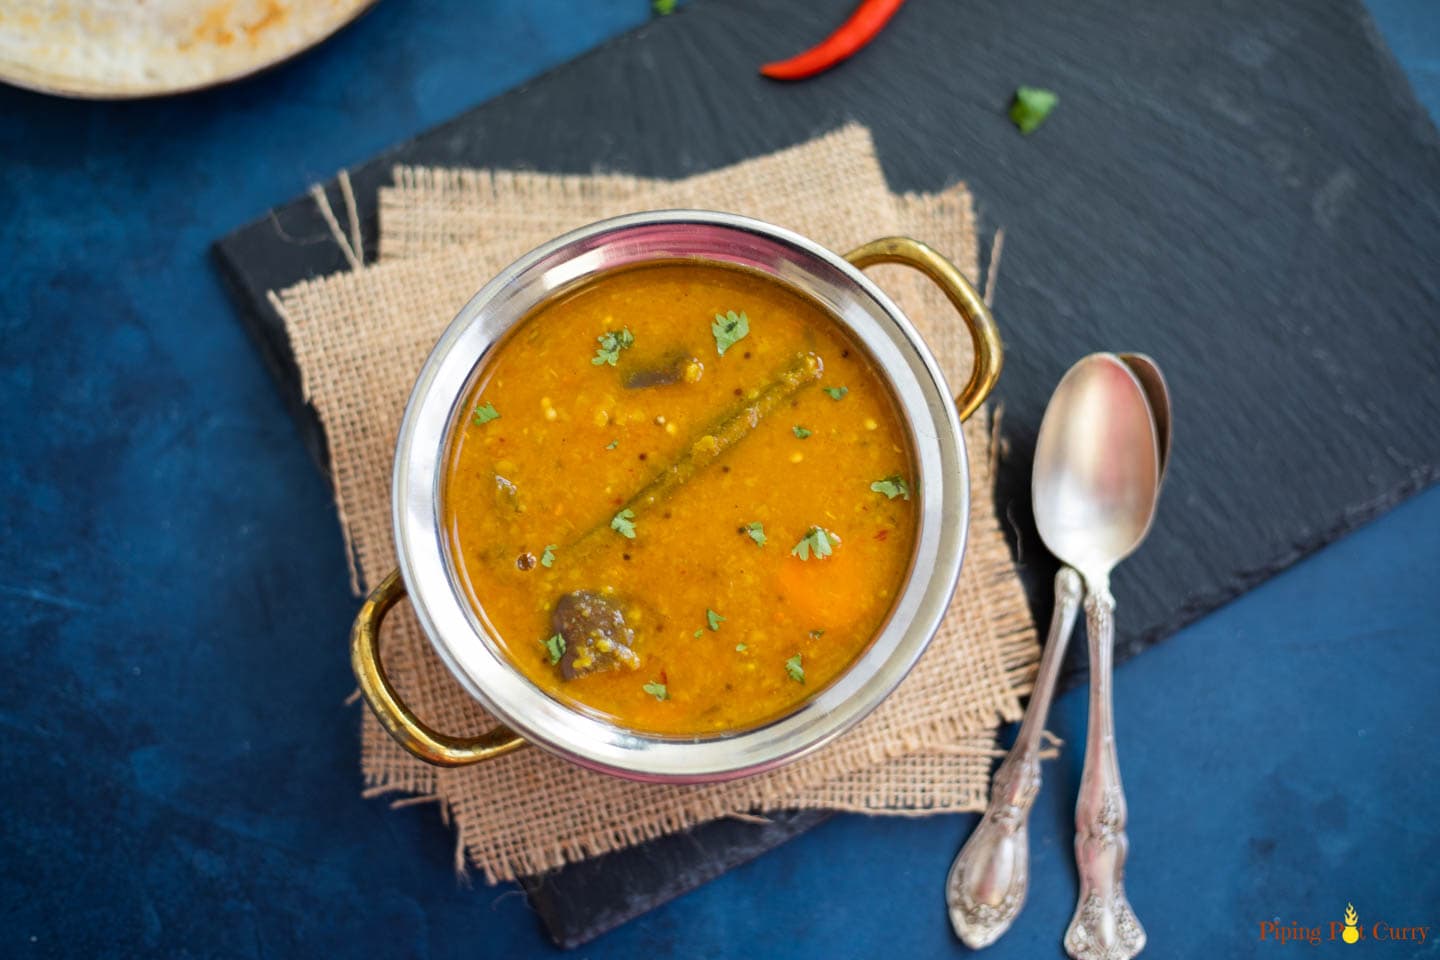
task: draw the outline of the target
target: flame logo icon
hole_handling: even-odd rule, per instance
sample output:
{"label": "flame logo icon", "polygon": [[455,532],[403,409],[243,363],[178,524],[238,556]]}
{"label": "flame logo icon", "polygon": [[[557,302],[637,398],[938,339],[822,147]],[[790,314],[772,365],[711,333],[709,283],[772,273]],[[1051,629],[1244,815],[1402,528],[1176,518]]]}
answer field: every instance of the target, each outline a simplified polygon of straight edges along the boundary
{"label": "flame logo icon", "polygon": [[1358,927],[1358,916],[1352,904],[1347,903],[1344,919],[1345,926],[1342,935],[1342,940],[1348,944],[1354,944],[1359,940],[1360,934]]}

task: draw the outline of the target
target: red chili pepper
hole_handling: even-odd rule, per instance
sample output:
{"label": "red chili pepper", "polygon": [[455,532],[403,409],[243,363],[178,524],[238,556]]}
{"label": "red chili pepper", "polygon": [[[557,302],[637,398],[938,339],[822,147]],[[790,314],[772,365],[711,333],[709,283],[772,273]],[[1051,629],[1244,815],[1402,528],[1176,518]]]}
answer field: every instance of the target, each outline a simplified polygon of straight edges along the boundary
{"label": "red chili pepper", "polygon": [[824,71],[851,57],[876,36],[901,6],[904,0],[862,0],[861,4],[847,21],[829,37],[816,46],[789,59],[766,64],[760,68],[761,74],[774,79],[797,80],[809,77]]}

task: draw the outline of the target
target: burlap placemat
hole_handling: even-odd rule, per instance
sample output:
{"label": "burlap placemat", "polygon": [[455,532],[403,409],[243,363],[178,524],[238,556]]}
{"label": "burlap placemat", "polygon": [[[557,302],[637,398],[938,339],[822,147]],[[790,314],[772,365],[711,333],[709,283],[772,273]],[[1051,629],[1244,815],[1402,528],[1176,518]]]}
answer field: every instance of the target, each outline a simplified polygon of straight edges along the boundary
{"label": "burlap placemat", "polygon": [[[621,176],[559,177],[519,173],[398,170],[396,188],[382,192],[382,263],[272,294],[287,326],[308,394],[327,430],[337,500],[359,587],[377,583],[395,564],[389,520],[388,483],[395,432],[415,374],[441,328],[484,281],[526,249],[558,233],[599,217],[637,209],[688,206],[735,210],[783,224],[841,251],[884,233],[909,232],[938,246],[974,277],[976,256],[970,199],[961,186],[932,197],[890,195],[865,130],[849,128],[799,147],[681,182],[662,183]],[[439,801],[458,830],[458,851],[493,881],[536,872],[730,814],[805,806],[904,814],[974,809],[983,804],[997,723],[1017,718],[1039,653],[1034,630],[992,507],[988,418],[980,416],[965,427],[972,469],[972,534],[957,599],[931,648],[896,693],[858,727],[816,755],[769,774],[725,785],[674,787],[634,784],[582,771],[534,749],[475,767],[439,771],[404,754],[367,713],[363,722],[362,765],[369,793],[399,792]],[[397,686],[422,716],[442,730],[468,734],[494,724],[439,664],[408,610],[401,608],[386,623],[384,657]],[[968,340],[943,297],[910,275],[889,268],[877,276],[921,329],[954,383],[966,376]]]}

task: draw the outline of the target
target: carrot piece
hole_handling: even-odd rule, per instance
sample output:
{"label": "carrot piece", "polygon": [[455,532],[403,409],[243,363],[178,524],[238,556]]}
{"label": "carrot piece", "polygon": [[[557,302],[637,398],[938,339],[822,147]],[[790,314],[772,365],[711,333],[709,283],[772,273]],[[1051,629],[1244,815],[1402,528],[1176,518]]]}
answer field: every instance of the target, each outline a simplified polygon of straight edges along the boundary
{"label": "carrot piece", "polygon": [[828,629],[856,626],[869,607],[875,584],[859,551],[847,548],[842,541],[828,557],[802,560],[795,556],[787,556],[781,564],[778,578],[784,609],[809,629]]}

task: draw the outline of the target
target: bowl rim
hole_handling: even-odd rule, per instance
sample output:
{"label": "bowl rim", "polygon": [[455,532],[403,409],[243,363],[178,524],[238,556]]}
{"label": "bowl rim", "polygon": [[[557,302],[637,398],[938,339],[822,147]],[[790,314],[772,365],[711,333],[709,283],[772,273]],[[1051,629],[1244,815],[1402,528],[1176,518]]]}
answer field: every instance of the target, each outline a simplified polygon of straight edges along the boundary
{"label": "bowl rim", "polygon": [[[638,781],[717,782],[770,770],[820,748],[870,714],[902,681],[936,634],[955,590],[968,536],[970,488],[964,437],[945,376],[909,319],[876,284],[841,256],[793,231],[737,214],[684,209],[629,214],[592,223],[542,244],[503,269],[465,304],[437,341],[417,376],[398,433],[392,481],[392,516],[399,567],[417,617],[431,645],[461,686],[496,718],[532,743],[583,767]],[[565,704],[533,684],[506,657],[455,579],[439,513],[453,420],[476,371],[512,328],[548,298],[584,279],[625,266],[679,258],[753,266],[819,302],[870,352],[910,431],[916,469],[917,530],[915,551],[904,586],[880,632],[840,676],[790,712],[759,726],[700,737],[678,737],[627,730]]]}

